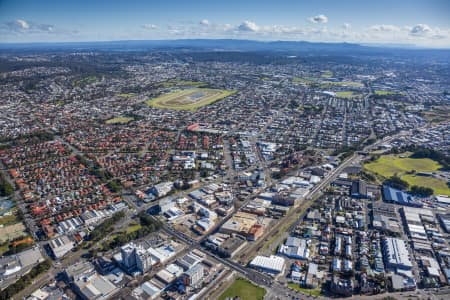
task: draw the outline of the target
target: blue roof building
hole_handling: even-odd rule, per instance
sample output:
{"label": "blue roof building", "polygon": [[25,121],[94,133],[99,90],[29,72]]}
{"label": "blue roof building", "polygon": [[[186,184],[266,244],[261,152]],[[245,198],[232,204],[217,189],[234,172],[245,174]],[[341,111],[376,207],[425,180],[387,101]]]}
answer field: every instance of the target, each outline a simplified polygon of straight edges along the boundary
{"label": "blue roof building", "polygon": [[409,194],[397,189],[395,189],[384,184],[383,189],[383,195],[384,201],[398,204],[403,205],[417,207],[421,207],[424,205],[423,204],[417,201],[415,201],[413,197]]}

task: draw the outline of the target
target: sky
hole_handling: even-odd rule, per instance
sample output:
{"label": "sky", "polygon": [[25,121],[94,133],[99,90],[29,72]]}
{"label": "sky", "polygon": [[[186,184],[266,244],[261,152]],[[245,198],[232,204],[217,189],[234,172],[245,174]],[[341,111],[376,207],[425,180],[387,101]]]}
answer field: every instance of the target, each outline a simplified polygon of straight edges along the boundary
{"label": "sky", "polygon": [[215,39],[220,38],[263,40],[292,40],[297,41],[405,44],[437,48],[450,48],[450,0],[317,0],[313,1],[291,0],[224,0],[220,1],[212,0],[85,0],[0,0],[0,43],[23,42],[61,42],[170,39],[205,38]]}

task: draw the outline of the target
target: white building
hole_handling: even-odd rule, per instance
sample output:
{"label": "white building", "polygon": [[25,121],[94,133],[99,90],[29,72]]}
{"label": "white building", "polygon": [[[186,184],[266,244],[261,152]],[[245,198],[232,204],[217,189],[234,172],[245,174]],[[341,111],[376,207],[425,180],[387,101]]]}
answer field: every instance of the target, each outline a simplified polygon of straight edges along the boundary
{"label": "white building", "polygon": [[56,258],[60,258],[73,249],[74,245],[74,244],[67,236],[63,235],[52,240],[50,240],[49,245],[53,253]]}
{"label": "white building", "polygon": [[310,252],[308,246],[309,242],[307,240],[294,237],[289,236],[291,237],[288,237],[284,245],[280,245],[279,250],[278,248],[278,253],[283,254],[290,258],[307,260],[310,256]]}
{"label": "white building", "polygon": [[149,281],[147,281],[140,286],[133,290],[132,295],[134,298],[139,299],[154,299],[158,298],[161,292],[161,289]]}
{"label": "white building", "polygon": [[172,245],[164,245],[160,247],[156,248],[151,247],[146,249],[141,245],[137,245],[132,242],[121,247],[121,255],[120,260],[123,266],[130,272],[134,269],[144,273],[150,269],[154,265],[158,263],[164,263],[168,260],[175,255],[175,251]]}
{"label": "white building", "polygon": [[137,246],[133,243],[131,242],[121,247],[121,261],[124,266],[129,270],[135,268],[136,266],[136,250]]}
{"label": "white building", "polygon": [[412,269],[412,264],[407,247],[406,241],[397,238],[393,238],[387,237],[383,242],[383,246],[385,262],[388,268],[395,269],[399,269],[408,270]]}
{"label": "white building", "polygon": [[285,266],[285,260],[283,257],[271,255],[270,257],[262,256],[257,255],[249,264],[252,267],[268,273],[277,274],[284,272]]}
{"label": "white building", "polygon": [[203,279],[204,269],[202,264],[197,264],[195,265],[184,273],[184,277],[185,283],[186,284],[190,286],[195,286]]}
{"label": "white building", "polygon": [[152,256],[145,250],[141,247],[136,249],[136,259],[135,257],[136,263],[136,268],[142,273],[148,272],[154,263],[153,259],[152,261]]}
{"label": "white building", "polygon": [[153,194],[157,197],[162,197],[166,195],[172,190],[173,186],[173,182],[162,182],[152,187],[150,191]]}

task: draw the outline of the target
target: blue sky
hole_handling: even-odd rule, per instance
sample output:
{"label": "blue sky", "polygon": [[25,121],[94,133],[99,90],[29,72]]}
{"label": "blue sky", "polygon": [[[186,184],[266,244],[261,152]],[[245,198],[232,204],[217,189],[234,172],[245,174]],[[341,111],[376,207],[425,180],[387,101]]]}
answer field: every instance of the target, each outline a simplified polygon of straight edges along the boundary
{"label": "blue sky", "polygon": [[100,41],[111,40],[149,39],[210,38],[230,38],[264,40],[297,40],[335,42],[382,43],[402,43],[433,47],[450,47],[450,1],[444,0],[382,0],[372,1],[340,0],[292,1],[240,0],[209,1],[169,0],[160,1],[146,0],[130,0],[126,1],[102,0],[0,0],[0,42]]}

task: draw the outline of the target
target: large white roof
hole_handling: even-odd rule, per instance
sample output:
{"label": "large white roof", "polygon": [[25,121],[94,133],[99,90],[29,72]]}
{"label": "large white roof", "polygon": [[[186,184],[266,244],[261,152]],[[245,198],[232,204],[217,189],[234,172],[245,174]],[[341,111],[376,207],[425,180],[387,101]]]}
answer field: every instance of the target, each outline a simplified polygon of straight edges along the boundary
{"label": "large white roof", "polygon": [[250,265],[254,267],[261,268],[269,270],[278,272],[282,272],[284,268],[285,263],[285,259],[281,257],[272,255],[270,257],[262,256],[257,256],[251,261]]}

